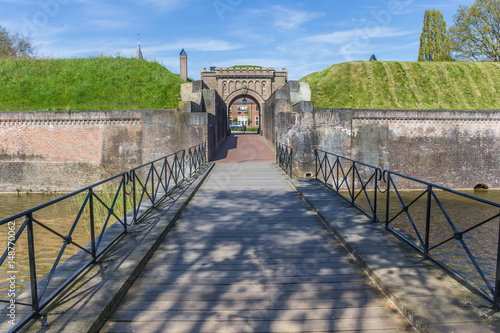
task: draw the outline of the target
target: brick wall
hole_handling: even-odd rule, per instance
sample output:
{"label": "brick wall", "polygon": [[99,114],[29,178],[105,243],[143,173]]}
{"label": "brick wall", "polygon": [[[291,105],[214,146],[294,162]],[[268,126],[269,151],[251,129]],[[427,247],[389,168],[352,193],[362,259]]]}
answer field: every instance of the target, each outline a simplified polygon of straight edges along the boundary
{"label": "brick wall", "polygon": [[311,152],[312,147],[349,157],[362,162],[455,189],[471,189],[481,182],[492,188],[500,188],[500,111],[463,111],[379,110],[321,109],[315,109],[311,112],[292,112],[279,114],[279,121],[277,137],[281,141],[294,147],[296,152],[295,174],[301,176],[314,171],[314,157]]}
{"label": "brick wall", "polygon": [[362,159],[387,169],[438,184],[459,189],[470,189],[481,182],[492,188],[500,188],[500,111],[418,111],[356,110],[353,115],[352,155],[356,159]]}
{"label": "brick wall", "polygon": [[206,139],[209,159],[220,145],[226,140],[229,126],[228,119],[228,112],[226,104],[216,90],[207,88],[206,82],[200,81],[195,81],[181,85],[181,96],[182,100],[181,105],[183,110],[190,111],[193,116],[201,113],[206,115],[207,119],[207,124]]}
{"label": "brick wall", "polygon": [[14,191],[18,188],[45,189],[49,186],[52,190],[63,191],[76,190],[173,152],[206,142],[208,134],[206,113],[190,113],[173,110],[140,110],[131,111],[39,112],[0,112],[0,191]]}

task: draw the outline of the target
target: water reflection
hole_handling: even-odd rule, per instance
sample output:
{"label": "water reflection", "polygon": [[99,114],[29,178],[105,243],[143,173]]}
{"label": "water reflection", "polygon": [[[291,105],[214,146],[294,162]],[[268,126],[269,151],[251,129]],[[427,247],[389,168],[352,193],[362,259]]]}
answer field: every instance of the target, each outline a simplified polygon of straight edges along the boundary
{"label": "water reflection", "polygon": [[[52,205],[34,213],[33,217],[42,224],[54,231],[52,232],[36,224],[33,225],[34,233],[37,277],[42,278],[48,275],[64,243],[63,239],[53,232],[59,233],[62,237],[68,235],[77,216],[79,207],[74,198],[69,198],[59,203]],[[30,276],[28,256],[27,236],[26,229],[15,245],[14,258],[7,259],[0,267],[0,299],[6,299],[9,288],[8,272],[14,272],[16,277],[16,296],[20,295],[26,290],[30,288]],[[47,194],[0,194],[0,220],[34,208],[61,197],[61,195]],[[76,227],[72,237],[73,241],[80,245],[84,246],[90,242],[90,234],[87,221],[84,216],[81,221]],[[0,251],[2,256],[8,243],[8,225],[0,226]],[[61,257],[61,264],[79,250],[75,245],[68,245]],[[19,217],[14,223],[16,232],[20,229],[25,219]],[[10,259],[14,259],[13,263]]]}
{"label": "water reflection", "polygon": [[[487,293],[491,295],[489,288],[494,287],[495,280],[500,218],[496,218],[467,232],[460,238],[460,234],[486,221],[499,213],[499,208],[447,192],[441,191],[435,191],[436,197],[441,205],[433,198],[431,208],[430,243],[430,255],[439,260]],[[390,226],[423,250],[425,240],[427,193],[419,198],[423,191],[411,191],[409,192],[400,192],[401,200],[395,193],[391,192],[389,208],[389,216]],[[500,203],[500,191],[489,191],[483,192],[465,191],[465,193],[493,202]],[[377,205],[378,215],[381,221],[385,222],[386,216],[386,194],[379,194]],[[360,196],[357,203],[365,209],[370,211],[366,198]],[[490,286],[482,279],[476,265],[480,268]],[[369,192],[369,198],[373,201],[373,192]],[[407,213],[402,207],[409,206]]]}

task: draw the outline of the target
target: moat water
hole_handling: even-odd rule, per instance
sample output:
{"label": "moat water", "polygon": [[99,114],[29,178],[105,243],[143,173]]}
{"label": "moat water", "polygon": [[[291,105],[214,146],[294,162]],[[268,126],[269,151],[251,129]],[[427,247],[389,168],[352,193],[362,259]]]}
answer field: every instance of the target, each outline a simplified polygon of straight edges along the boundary
{"label": "moat water", "polygon": [[[16,296],[21,295],[30,285],[27,239],[26,229],[15,245],[14,250],[0,267],[0,299],[6,299],[10,283],[7,278],[13,273],[16,277]],[[63,236],[67,236],[78,214],[80,205],[74,197],[72,197],[36,212],[33,218]],[[37,275],[39,279],[48,275],[63,245],[63,239],[50,231],[34,223],[34,233]],[[62,196],[53,194],[0,194],[0,221],[56,199]],[[88,215],[83,215],[72,235],[72,240],[83,247],[91,241]],[[9,224],[0,226],[0,257],[4,254],[9,242]],[[62,263],[77,252],[80,249],[73,245],[68,245],[62,255],[60,263]],[[24,221],[24,217],[9,223],[18,232]]]}
{"label": "moat water", "polygon": [[[490,282],[494,282],[498,244],[500,219],[498,218],[464,235],[464,241]],[[475,201],[444,193],[436,194],[458,230],[465,230],[498,213],[498,209]],[[16,275],[17,296],[29,288],[29,270],[26,231],[15,246],[14,266],[9,266],[9,258],[0,267],[0,299],[7,299],[9,289],[8,272],[14,271]],[[435,249],[431,254],[465,276],[468,280],[484,289],[485,285],[479,277],[460,241],[453,240]],[[35,218],[55,231],[65,236],[69,233],[80,207],[73,197],[60,203],[46,208],[36,213]],[[35,224],[34,229],[37,264],[37,276],[41,278],[48,275],[64,241],[53,233]],[[0,194],[0,221],[55,199],[60,195],[46,194]],[[435,245],[453,236],[453,230],[437,205],[433,203],[433,223],[431,227],[431,244]],[[425,217],[426,197],[425,195],[409,209],[411,216],[422,235],[425,231]],[[390,224],[415,243],[419,245],[419,239],[404,212]],[[72,234],[73,241],[83,246],[90,242],[90,232],[85,215]],[[500,191],[472,192],[467,193],[494,202],[500,202]],[[0,227],[0,251],[2,256],[8,243],[8,225]],[[401,205],[397,196],[391,194],[390,205],[390,214],[391,218],[401,210]],[[378,209],[381,219],[385,218],[386,196],[379,193]],[[421,192],[405,192],[400,195],[408,206]],[[79,250],[77,247],[69,245],[62,256],[61,263]],[[15,223],[16,232],[23,223],[23,219],[18,219]],[[361,205],[366,207],[366,201],[360,200]]]}

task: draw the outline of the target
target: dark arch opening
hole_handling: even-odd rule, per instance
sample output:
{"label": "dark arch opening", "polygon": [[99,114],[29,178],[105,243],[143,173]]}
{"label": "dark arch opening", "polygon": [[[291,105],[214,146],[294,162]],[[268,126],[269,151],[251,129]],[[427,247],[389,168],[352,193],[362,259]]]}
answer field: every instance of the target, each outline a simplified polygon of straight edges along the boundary
{"label": "dark arch opening", "polygon": [[474,187],[475,192],[476,191],[484,191],[489,189],[490,188],[486,185],[482,183],[478,184]]}

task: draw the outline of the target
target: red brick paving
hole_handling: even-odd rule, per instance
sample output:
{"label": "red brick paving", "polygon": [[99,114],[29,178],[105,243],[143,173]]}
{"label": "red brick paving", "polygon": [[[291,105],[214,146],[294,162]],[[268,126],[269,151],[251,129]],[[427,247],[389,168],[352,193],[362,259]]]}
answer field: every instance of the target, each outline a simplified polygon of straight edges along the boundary
{"label": "red brick paving", "polygon": [[265,141],[265,139],[256,133],[236,134],[233,133],[226,141],[216,152],[214,156],[214,161],[217,163],[234,163],[257,162],[274,162],[276,158],[274,152],[271,148]]}

